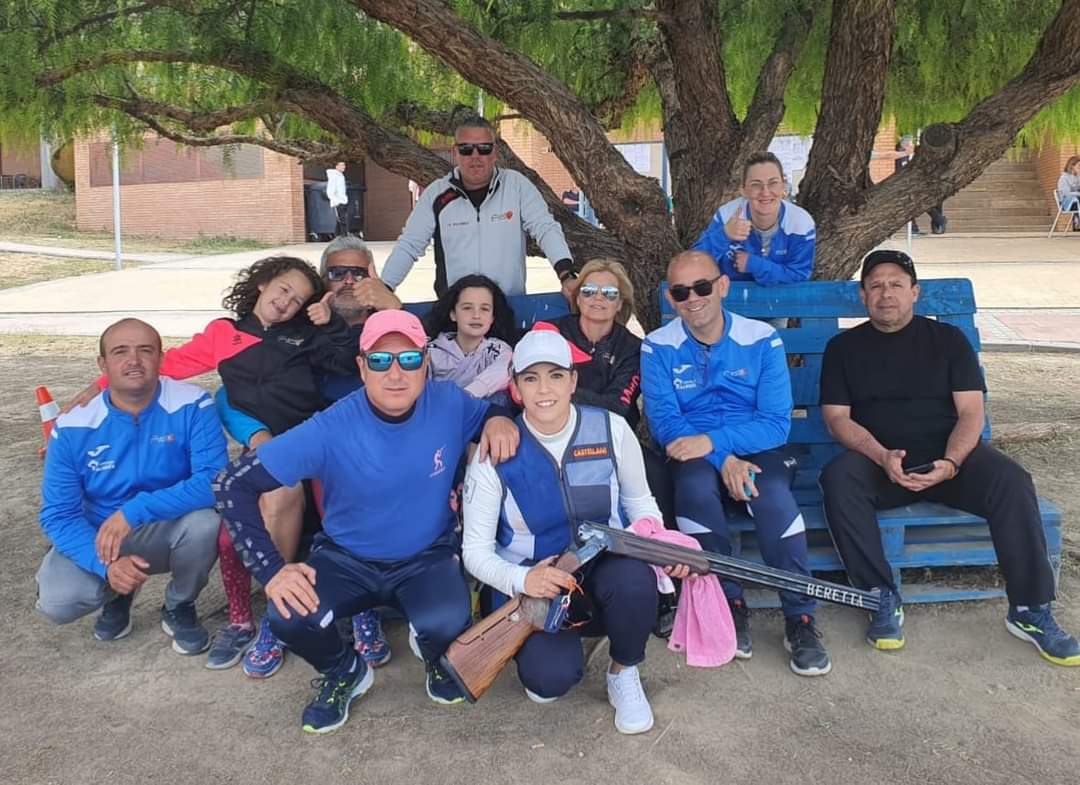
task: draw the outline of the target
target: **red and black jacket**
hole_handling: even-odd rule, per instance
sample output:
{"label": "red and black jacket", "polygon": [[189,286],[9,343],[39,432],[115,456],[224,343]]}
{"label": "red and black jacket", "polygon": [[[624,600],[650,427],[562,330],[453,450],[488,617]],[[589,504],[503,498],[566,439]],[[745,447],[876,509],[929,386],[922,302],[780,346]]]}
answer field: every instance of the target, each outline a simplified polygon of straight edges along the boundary
{"label": "red and black jacket", "polygon": [[342,319],[335,315],[327,326],[315,326],[302,314],[287,322],[264,328],[253,314],[237,320],[228,318],[216,319],[184,345],[165,351],[160,371],[162,375],[175,379],[184,379],[217,369],[233,407],[261,421],[275,436],[302,422],[328,405],[319,387],[320,372],[357,376],[358,345]]}
{"label": "red and black jacket", "polygon": [[579,314],[568,314],[555,321],[560,333],[572,344],[591,357],[591,362],[575,362],[575,369],[578,374],[577,389],[573,397],[575,403],[600,407],[624,417],[632,428],[636,428],[640,420],[638,401],[641,394],[640,379],[640,366],[641,340],[616,321],[610,334],[595,344],[585,337],[580,328]]}

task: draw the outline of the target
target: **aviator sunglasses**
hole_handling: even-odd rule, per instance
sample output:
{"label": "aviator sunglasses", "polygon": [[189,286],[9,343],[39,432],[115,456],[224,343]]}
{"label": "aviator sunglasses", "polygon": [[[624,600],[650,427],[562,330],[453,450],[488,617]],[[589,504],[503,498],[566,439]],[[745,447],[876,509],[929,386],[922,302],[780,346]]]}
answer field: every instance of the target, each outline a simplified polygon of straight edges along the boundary
{"label": "aviator sunglasses", "polygon": [[689,286],[683,285],[675,285],[668,288],[673,301],[682,302],[688,300],[691,290],[700,297],[706,297],[712,294],[715,282],[722,276],[717,276],[712,279],[699,279]]}
{"label": "aviator sunglasses", "polygon": [[460,143],[455,145],[459,155],[466,157],[473,155],[474,151],[483,156],[490,155],[494,149],[494,143]]}
{"label": "aviator sunglasses", "polygon": [[424,352],[420,350],[408,350],[397,353],[383,351],[369,352],[364,355],[368,370],[375,372],[385,372],[389,370],[396,359],[402,371],[415,371],[421,367],[424,357]]}
{"label": "aviator sunglasses", "polygon": [[589,283],[581,286],[578,293],[585,298],[590,299],[599,293],[609,301],[614,301],[618,299],[620,292],[618,288],[610,285],[600,286]]}
{"label": "aviator sunglasses", "polygon": [[366,267],[354,266],[332,266],[327,268],[327,279],[332,282],[336,282],[345,279],[348,274],[352,274],[354,280],[358,280],[369,277],[369,272]]}

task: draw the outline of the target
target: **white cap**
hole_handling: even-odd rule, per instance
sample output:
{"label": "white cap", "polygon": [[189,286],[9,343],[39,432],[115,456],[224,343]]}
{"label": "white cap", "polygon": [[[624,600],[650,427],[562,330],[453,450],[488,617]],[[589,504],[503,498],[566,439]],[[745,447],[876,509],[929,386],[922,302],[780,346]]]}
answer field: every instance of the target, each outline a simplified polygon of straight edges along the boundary
{"label": "white cap", "polygon": [[534,330],[527,333],[514,348],[512,358],[513,369],[515,373],[520,373],[538,363],[549,363],[565,369],[570,369],[574,367],[569,343],[557,332],[546,330]]}

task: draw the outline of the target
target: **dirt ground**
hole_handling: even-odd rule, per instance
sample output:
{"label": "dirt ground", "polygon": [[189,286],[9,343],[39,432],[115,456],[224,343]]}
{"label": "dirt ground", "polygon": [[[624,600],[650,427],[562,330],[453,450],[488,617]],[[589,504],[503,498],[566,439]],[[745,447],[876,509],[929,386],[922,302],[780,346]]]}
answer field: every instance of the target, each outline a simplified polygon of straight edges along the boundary
{"label": "dirt ground", "polygon": [[[835,667],[831,676],[802,679],[788,671],[777,612],[755,614],[755,657],[714,670],[690,669],[654,639],[642,672],[657,722],[650,734],[624,738],[614,730],[604,691],[602,656],[594,661],[583,684],[565,699],[542,707],[529,702],[511,671],[475,706],[440,707],[425,697],[421,664],[410,655],[401,623],[390,625],[394,661],[377,672],[375,688],[354,705],[350,723],[329,737],[310,737],[299,730],[299,713],[310,696],[311,670],[295,657],[268,683],[250,681],[238,670],[209,672],[202,659],[174,655],[157,623],[165,579],[153,578],[134,604],[134,634],[115,644],[93,642],[90,617],[60,629],[33,615],[35,570],[47,547],[36,524],[40,465],[35,454],[41,437],[31,388],[47,382],[59,401],[82,386],[94,371],[90,341],[7,339],[0,343],[0,375],[9,391],[0,401],[0,475],[7,512],[0,535],[6,568],[0,574],[0,658],[0,755],[5,783],[343,783],[646,783],[949,783],[1069,785],[1075,782],[1080,736],[1080,670],[1051,667],[1004,630],[1004,601],[908,607],[905,651],[879,654],[863,643],[865,616],[845,609],[826,607],[818,614]],[[1080,357],[1064,355],[985,355],[995,423],[1080,422]],[[1061,587],[1059,619],[1080,632],[1080,477],[1080,438],[1067,435],[1009,448],[1033,473],[1042,493],[1062,506],[1070,551]],[[198,605],[213,628],[223,624],[224,599],[216,570]]]}

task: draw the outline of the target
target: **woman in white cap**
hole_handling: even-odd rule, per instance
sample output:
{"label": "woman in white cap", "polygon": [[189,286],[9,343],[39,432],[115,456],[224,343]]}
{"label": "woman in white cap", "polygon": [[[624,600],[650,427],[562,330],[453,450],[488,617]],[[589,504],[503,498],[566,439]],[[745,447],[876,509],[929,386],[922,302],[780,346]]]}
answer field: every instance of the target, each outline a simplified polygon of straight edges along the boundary
{"label": "woman in white cap", "polygon": [[[572,587],[572,575],[552,566],[552,560],[572,545],[573,528],[585,519],[617,526],[646,517],[660,518],[660,512],[647,484],[641,449],[626,419],[603,409],[571,403],[577,382],[569,343],[553,331],[532,331],[514,347],[512,384],[523,403],[524,413],[517,419],[521,440],[516,456],[496,467],[474,459],[468,469],[465,486],[463,555],[466,568],[485,585],[480,601],[486,614],[517,593],[550,599]],[[585,665],[580,635],[608,635],[612,657],[606,684],[619,732],[643,733],[653,726],[653,715],[637,674],[656,615],[657,587],[655,571],[644,562],[606,554],[586,565],[579,581],[593,609],[587,626],[531,636],[516,656],[518,674],[529,698],[541,704],[560,698],[583,678]],[[669,571],[677,577],[687,577],[688,569],[682,565]]]}

